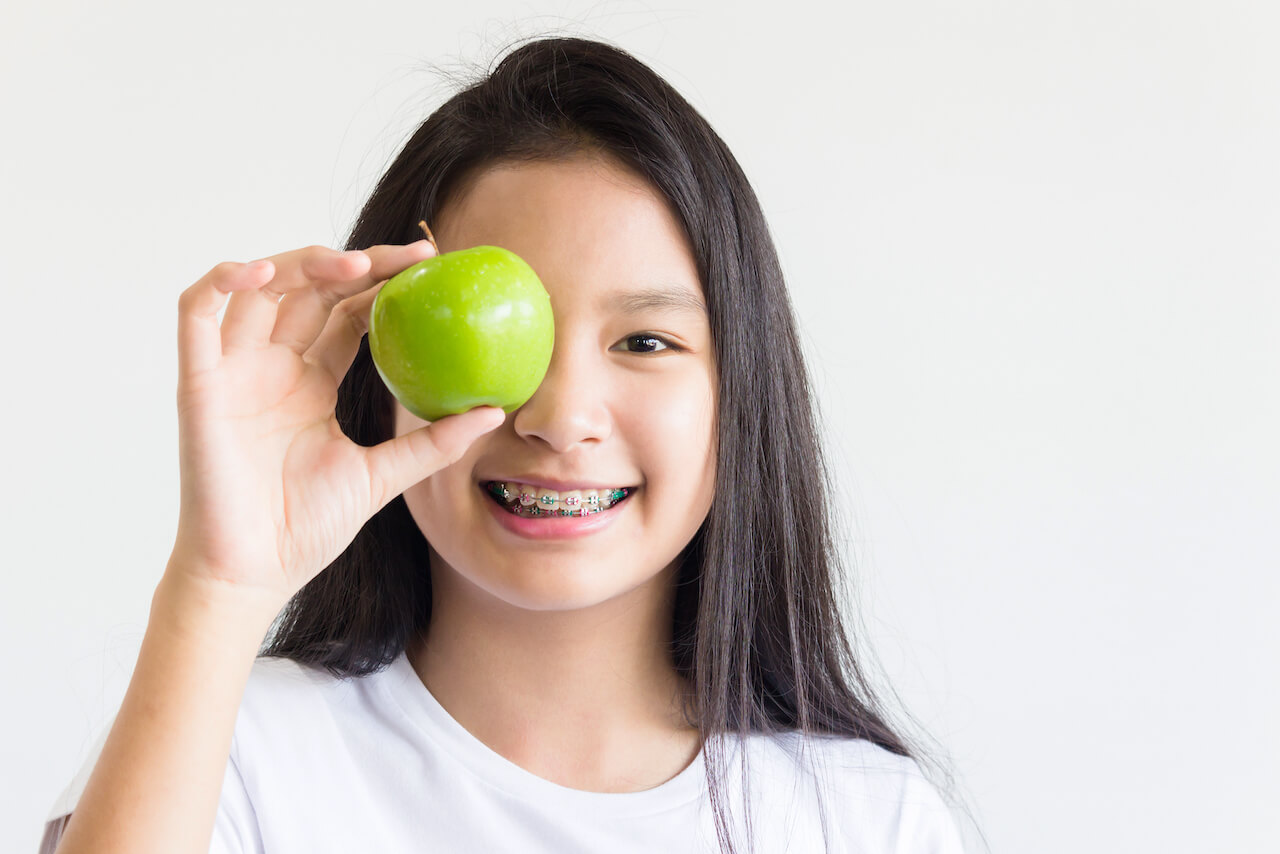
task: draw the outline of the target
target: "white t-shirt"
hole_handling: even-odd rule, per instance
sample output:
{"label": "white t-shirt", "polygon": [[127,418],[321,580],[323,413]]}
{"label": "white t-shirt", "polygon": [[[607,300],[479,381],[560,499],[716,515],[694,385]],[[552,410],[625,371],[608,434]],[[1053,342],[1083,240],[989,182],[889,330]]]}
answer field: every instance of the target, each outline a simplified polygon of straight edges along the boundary
{"label": "white t-shirt", "polygon": [[[318,854],[322,852],[548,852],[645,852],[714,854],[719,851],[705,780],[702,754],[676,776],[656,788],[632,793],[594,793],[565,787],[532,774],[493,751],[454,720],[426,688],[403,653],[388,668],[363,678],[343,680],[284,659],[257,659],[239,711],[216,819],[210,854]],[[915,763],[862,739],[810,739],[807,756],[825,770],[824,806],[832,851],[868,854],[961,854],[961,842],[949,810]],[[746,742],[754,830],[760,852],[823,852],[814,769],[797,762],[798,735],[756,736]],[[74,810],[111,724],[48,816],[46,846],[58,827],[56,820]],[[743,824],[740,772],[744,745],[735,739],[728,744],[727,805],[741,835]],[[735,837],[739,850],[747,850],[744,836]]]}

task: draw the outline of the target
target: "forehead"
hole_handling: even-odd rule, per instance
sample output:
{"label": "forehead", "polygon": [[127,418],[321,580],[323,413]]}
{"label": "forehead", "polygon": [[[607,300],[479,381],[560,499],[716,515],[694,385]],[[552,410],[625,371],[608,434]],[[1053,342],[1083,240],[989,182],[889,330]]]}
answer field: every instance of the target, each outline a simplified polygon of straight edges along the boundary
{"label": "forehead", "polygon": [[[433,227],[443,252],[490,243],[512,250],[532,265],[556,302],[557,291],[572,292],[575,303],[587,296],[600,307],[631,313],[652,309],[684,311],[705,306],[696,263],[687,236],[665,198],[643,178],[609,158],[592,155],[579,155],[566,160],[497,165],[481,172],[441,211]],[[662,292],[674,295],[672,299],[657,296]]]}

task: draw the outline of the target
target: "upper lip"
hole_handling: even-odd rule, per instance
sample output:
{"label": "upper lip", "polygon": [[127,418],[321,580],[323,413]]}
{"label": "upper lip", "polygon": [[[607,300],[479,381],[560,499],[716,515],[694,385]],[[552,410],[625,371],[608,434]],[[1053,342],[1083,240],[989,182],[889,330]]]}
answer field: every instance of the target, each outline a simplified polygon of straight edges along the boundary
{"label": "upper lip", "polygon": [[529,475],[495,476],[481,478],[481,482],[513,482],[558,491],[563,491],[593,489],[605,489],[626,486],[626,481],[603,482],[580,480],[569,481],[561,480],[538,474],[527,474]]}

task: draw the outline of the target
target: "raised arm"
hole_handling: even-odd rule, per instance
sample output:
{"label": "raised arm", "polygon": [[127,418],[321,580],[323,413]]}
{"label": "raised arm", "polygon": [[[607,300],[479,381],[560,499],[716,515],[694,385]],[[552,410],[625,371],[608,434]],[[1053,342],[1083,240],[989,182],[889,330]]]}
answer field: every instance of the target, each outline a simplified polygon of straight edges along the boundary
{"label": "raised arm", "polygon": [[[276,615],[297,591],[330,564],[351,542],[368,519],[406,488],[460,458],[472,440],[503,423],[502,410],[488,409],[449,416],[370,448],[345,437],[334,416],[337,390],[360,346],[374,295],[386,280],[434,251],[426,241],[406,246],[377,246],[351,254],[313,245],[252,264],[220,263],[179,298],[179,368],[178,395],[181,506],[174,550],[153,596],[149,621],[130,685],[90,777],[56,850],[60,854],[207,854],[237,715],[258,648]],[[231,293],[221,325],[216,315]]]}

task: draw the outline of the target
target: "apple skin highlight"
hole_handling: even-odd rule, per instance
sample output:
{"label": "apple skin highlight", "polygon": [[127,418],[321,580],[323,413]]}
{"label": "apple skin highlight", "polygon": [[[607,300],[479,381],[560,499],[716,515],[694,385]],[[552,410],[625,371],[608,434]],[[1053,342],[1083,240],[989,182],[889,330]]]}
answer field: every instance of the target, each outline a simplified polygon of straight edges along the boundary
{"label": "apple skin highlight", "polygon": [[548,294],[534,270],[516,254],[501,247],[483,245],[427,258],[388,280],[375,297],[371,310],[368,336],[372,360],[385,385],[409,412],[428,422],[482,405],[497,406],[510,414],[533,395],[549,368],[554,342],[554,318]]}

